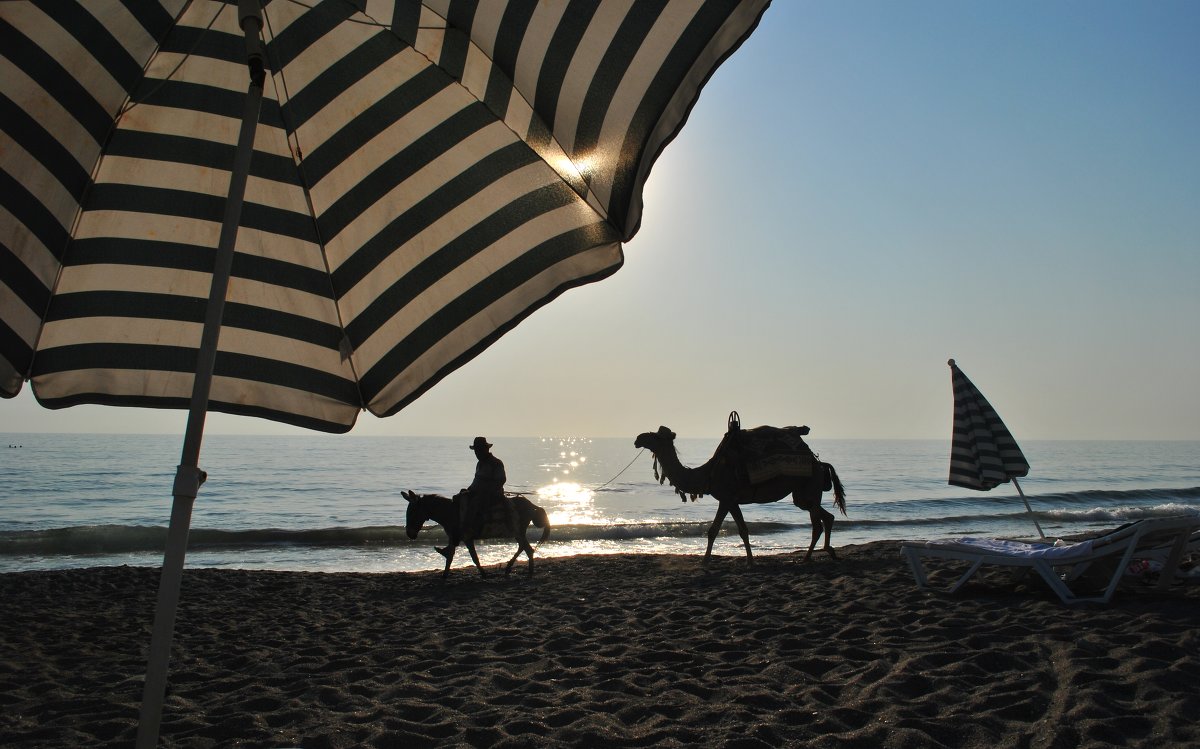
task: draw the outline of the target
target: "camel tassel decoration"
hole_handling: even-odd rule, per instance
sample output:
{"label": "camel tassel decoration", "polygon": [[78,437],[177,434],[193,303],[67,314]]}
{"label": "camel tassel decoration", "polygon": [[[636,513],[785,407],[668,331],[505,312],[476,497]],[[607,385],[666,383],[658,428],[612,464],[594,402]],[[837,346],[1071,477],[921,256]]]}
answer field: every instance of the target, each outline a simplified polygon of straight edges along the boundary
{"label": "camel tassel decoration", "polygon": [[[660,476],[658,456],[654,456],[653,467],[654,476],[660,485],[667,481],[667,477],[664,471]],[[690,497],[672,483],[671,486],[680,497],[683,502],[687,502]],[[691,494],[690,498],[693,502],[705,495],[699,494]]]}

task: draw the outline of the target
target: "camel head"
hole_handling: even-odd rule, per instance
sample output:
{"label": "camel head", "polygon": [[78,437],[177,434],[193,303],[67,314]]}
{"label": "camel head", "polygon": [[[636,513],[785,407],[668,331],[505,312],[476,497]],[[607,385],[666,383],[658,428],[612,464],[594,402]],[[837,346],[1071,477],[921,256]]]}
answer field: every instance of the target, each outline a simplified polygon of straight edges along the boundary
{"label": "camel head", "polygon": [[[694,469],[689,469],[680,465],[675,450],[674,441],[677,435],[667,427],[661,425],[656,432],[641,433],[635,440],[635,447],[650,450],[654,456],[654,476],[661,484],[669,480],[677,493],[684,502],[690,497],[694,501],[708,489],[686,490],[679,488],[679,482],[684,480],[690,488],[694,481]],[[667,472],[673,466],[680,471],[674,478],[668,477]],[[659,469],[661,463],[665,471],[660,474]]]}
{"label": "camel head", "polygon": [[660,426],[657,432],[648,432],[639,434],[635,440],[635,447],[647,449],[654,453],[658,453],[662,449],[672,445],[676,437],[675,433],[665,426]]}

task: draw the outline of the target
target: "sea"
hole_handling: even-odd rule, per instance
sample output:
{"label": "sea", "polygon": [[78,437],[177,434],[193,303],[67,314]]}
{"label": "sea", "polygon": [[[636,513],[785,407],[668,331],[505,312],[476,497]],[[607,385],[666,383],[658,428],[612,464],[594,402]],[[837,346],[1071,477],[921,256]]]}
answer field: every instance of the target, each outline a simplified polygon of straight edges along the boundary
{"label": "sea", "polygon": [[[475,467],[469,437],[291,436],[212,435],[205,436],[200,463],[208,476],[194,505],[186,563],[188,567],[379,573],[442,569],[445,560],[432,548],[444,539],[437,526],[427,526],[415,541],[406,537],[404,489],[450,496],[469,483]],[[1025,501],[1011,482],[984,493],[948,486],[949,440],[821,440],[810,436],[809,445],[836,469],[846,489],[847,516],[838,513],[828,492],[823,505],[836,515],[833,545],[975,535],[1036,538],[1035,520],[1051,539],[1110,528],[1138,519],[1200,513],[1200,441],[1031,441],[1020,445],[1032,469],[1020,482]],[[0,433],[0,572],[122,565],[160,566],[171,509],[171,492],[183,438],[173,435]],[[702,555],[717,506],[711,496],[685,502],[655,476],[653,455],[635,448],[629,438],[493,438],[493,452],[506,463],[509,491],[525,493],[548,512],[553,531],[535,553],[540,557],[624,553],[677,553]],[[784,554],[807,548],[812,535],[808,513],[785,501],[743,508],[755,555]],[[720,439],[680,439],[676,443],[682,462],[693,467],[708,460]],[[517,547],[510,539],[478,544],[485,566],[507,561]],[[731,521],[726,522],[713,554],[740,557],[746,553]],[[454,568],[471,565],[467,553],[456,555]]]}

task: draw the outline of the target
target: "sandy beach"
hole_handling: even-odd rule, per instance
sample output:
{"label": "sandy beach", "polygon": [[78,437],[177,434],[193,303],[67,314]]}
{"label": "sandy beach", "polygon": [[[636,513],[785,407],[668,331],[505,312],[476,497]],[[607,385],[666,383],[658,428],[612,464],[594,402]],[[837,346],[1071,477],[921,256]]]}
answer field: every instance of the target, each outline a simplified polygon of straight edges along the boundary
{"label": "sandy beach", "polygon": [[[953,596],[917,591],[894,542],[843,547],[837,561],[821,555],[805,565],[797,555],[761,557],[751,570],[740,557],[719,557],[706,570],[696,556],[626,555],[540,560],[534,579],[456,569],[445,583],[439,573],[347,574],[189,570],[185,574],[160,745],[175,747],[643,746],[770,747],[782,746],[953,747],[1197,746],[1200,742],[1200,587],[1178,585],[1165,592],[1127,585],[1109,606],[1066,607],[1036,580],[1017,586],[987,579]],[[130,746],[135,733],[158,571],[147,567],[0,574],[0,747]]]}

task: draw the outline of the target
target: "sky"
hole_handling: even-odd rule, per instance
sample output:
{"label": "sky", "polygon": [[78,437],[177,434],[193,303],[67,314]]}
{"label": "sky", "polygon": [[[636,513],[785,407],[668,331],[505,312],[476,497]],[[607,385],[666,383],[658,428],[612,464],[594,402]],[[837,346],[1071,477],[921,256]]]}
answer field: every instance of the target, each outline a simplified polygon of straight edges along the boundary
{"label": "sky", "polygon": [[[949,439],[952,415],[949,357],[980,387],[1017,439],[1200,439],[1200,2],[1009,2],[776,0],[753,35],[710,79],[680,136],[668,146],[649,176],[641,231],[625,246],[626,265],[610,279],[565,293],[400,413],[384,420],[364,412],[351,434],[629,437],[667,424],[681,437],[720,436],[733,409],[746,426],[808,424],[814,438]],[[184,431],[184,412],[82,406],[52,412],[38,406],[27,389],[0,407],[0,431],[176,433]],[[270,421],[211,414],[209,433],[314,434]]]}

